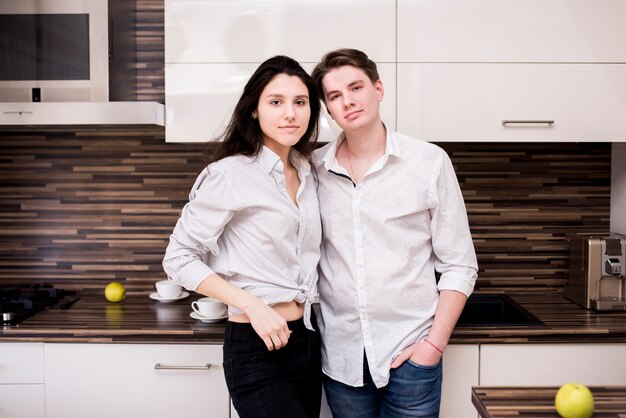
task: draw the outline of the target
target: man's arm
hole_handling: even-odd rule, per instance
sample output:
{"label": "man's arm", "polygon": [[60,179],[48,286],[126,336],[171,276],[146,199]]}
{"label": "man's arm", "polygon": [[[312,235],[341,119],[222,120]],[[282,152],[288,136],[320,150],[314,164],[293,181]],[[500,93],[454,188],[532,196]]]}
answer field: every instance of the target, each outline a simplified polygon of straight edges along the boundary
{"label": "man's arm", "polygon": [[415,343],[404,350],[394,360],[391,365],[392,368],[396,368],[410,358],[414,362],[421,365],[433,365],[439,362],[447,345],[452,332],[467,300],[467,296],[460,292],[452,290],[442,290],[430,333],[425,341]]}

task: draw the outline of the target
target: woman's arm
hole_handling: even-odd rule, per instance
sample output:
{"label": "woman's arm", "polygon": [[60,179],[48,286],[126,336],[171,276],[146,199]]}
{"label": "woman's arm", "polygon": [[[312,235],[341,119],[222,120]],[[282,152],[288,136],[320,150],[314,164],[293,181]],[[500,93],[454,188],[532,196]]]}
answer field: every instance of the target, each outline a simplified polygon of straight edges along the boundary
{"label": "woman's arm", "polygon": [[228,282],[216,274],[212,274],[204,279],[196,290],[196,292],[212,297],[229,305],[237,307],[245,313],[250,321],[252,326],[255,331],[263,340],[269,350],[279,349],[287,344],[291,332],[287,325],[287,321],[259,298]]}

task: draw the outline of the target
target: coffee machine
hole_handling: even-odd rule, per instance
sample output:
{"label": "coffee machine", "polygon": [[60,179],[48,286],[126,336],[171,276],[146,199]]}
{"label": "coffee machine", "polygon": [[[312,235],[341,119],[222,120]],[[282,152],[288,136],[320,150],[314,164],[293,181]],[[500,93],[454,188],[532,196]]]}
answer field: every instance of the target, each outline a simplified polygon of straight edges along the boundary
{"label": "coffee machine", "polygon": [[568,282],[564,289],[564,294],[567,298],[588,309],[593,309],[599,311],[626,310],[626,288],[625,284],[626,252],[626,237],[618,234],[599,235],[595,234],[568,234],[567,238],[570,246],[570,265]]}

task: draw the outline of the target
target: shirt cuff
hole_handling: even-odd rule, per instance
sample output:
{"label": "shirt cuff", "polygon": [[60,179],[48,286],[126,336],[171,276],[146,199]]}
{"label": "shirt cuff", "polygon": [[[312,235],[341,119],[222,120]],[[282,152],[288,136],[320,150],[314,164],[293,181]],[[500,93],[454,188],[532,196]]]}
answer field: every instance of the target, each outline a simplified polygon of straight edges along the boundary
{"label": "shirt cuff", "polygon": [[442,276],[439,281],[437,286],[439,291],[446,290],[454,290],[460,292],[464,294],[468,297],[472,294],[476,278],[475,274],[471,276],[450,275]]}
{"label": "shirt cuff", "polygon": [[201,260],[196,260],[189,263],[180,270],[177,277],[173,280],[188,290],[196,291],[200,284],[209,276],[215,274],[215,272]]}

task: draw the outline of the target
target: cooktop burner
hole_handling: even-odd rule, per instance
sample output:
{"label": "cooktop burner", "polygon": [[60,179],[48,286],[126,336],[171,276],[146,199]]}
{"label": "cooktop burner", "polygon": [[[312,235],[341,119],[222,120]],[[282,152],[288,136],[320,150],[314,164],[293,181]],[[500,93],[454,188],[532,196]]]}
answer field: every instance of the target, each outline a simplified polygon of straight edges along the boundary
{"label": "cooktop burner", "polygon": [[15,325],[52,304],[63,298],[65,294],[63,290],[51,287],[30,286],[32,287],[18,287],[0,288],[0,315],[3,325]]}

